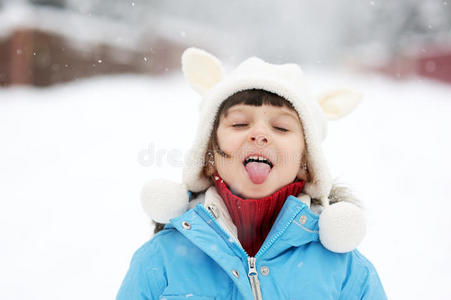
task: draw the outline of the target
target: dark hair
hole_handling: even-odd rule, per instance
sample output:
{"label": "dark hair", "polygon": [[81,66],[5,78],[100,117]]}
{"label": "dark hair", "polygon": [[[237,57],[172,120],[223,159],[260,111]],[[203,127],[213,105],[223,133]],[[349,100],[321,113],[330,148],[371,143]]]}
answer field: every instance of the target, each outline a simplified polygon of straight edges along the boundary
{"label": "dark hair", "polygon": [[154,234],[155,234],[164,229],[165,224],[156,222],[153,221],[154,225],[155,225],[154,230]]}
{"label": "dark hair", "polygon": [[219,123],[219,119],[221,115],[227,116],[227,112],[231,107],[236,105],[241,104],[249,105],[258,107],[264,105],[270,105],[280,107],[284,106],[293,110],[295,110],[293,106],[289,101],[282,97],[274,93],[260,89],[250,89],[237,92],[228,98],[223,102],[219,108],[216,116],[215,123]]}

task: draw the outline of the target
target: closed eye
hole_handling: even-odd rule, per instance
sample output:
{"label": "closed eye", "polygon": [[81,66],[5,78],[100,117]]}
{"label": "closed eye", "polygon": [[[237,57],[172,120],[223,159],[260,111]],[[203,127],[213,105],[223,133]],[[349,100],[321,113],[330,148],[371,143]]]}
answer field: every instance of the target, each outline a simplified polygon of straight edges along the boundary
{"label": "closed eye", "polygon": [[275,129],[280,131],[283,132],[287,132],[288,130],[284,128],[278,127],[274,127]]}
{"label": "closed eye", "polygon": [[245,124],[243,123],[241,124],[233,124],[232,127],[244,127],[248,125],[249,124]]}

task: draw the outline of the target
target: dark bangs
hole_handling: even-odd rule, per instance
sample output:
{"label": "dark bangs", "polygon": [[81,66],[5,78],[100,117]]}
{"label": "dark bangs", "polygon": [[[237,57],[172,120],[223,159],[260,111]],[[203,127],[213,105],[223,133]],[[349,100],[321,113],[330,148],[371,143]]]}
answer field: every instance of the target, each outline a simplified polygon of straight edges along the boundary
{"label": "dark bangs", "polygon": [[259,89],[252,89],[238,92],[229,97],[223,102],[219,108],[217,115],[217,119],[219,119],[221,115],[227,116],[228,110],[233,106],[240,104],[255,106],[270,105],[280,107],[284,106],[290,109],[295,110],[291,103],[284,98],[274,93]]}

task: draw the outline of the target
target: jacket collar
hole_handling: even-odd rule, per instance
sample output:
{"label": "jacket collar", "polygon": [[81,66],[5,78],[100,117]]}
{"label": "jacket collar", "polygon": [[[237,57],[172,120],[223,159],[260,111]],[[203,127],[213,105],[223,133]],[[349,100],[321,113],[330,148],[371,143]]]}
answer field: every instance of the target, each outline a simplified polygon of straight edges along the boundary
{"label": "jacket collar", "polygon": [[[237,229],[232,220],[224,202],[218,193],[215,187],[211,186],[197,202],[196,206],[180,216],[171,220],[171,224],[182,233],[190,232],[189,237],[195,245],[198,240],[206,239],[211,241],[214,235],[215,242],[218,246],[224,242],[228,245],[232,243],[236,245],[235,254],[247,255],[243,251],[237,236]],[[318,222],[319,216],[310,210],[310,197],[306,194],[301,193],[297,197],[289,196],[285,202],[271,230],[257,255],[263,255],[266,251],[265,247],[271,246],[272,251],[280,252],[291,246],[299,246],[310,242],[319,240],[318,229],[319,231]],[[187,231],[183,226],[183,222],[189,222],[192,227]],[[205,234],[212,234],[213,236],[206,238]],[[195,226],[191,224],[194,220]],[[278,238],[283,235],[283,239]]]}
{"label": "jacket collar", "polygon": [[245,198],[233,193],[217,172],[214,177],[214,183],[217,192],[221,197],[226,206],[231,217],[238,231],[238,237],[243,247],[251,257],[255,255],[262,245],[273,225],[285,201],[289,195],[298,195],[301,191],[306,181],[296,181],[286,185],[269,195],[256,199]]}

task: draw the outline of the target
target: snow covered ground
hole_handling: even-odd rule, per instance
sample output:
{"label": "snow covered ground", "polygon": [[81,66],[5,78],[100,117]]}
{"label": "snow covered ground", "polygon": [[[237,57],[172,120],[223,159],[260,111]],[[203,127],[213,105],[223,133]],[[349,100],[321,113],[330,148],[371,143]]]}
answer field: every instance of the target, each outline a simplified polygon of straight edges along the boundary
{"label": "snow covered ground", "polygon": [[[140,187],[149,179],[160,177],[180,181],[183,157],[192,140],[197,120],[198,96],[178,77],[155,79],[130,75],[92,79],[46,89],[17,87],[0,90],[0,298],[9,300],[24,299],[113,299],[125,274],[133,252],[150,237],[151,227],[139,204]],[[390,299],[451,299],[451,241],[450,194],[451,144],[448,131],[451,127],[451,86],[415,79],[399,82],[374,76],[355,76],[312,70],[315,88],[351,86],[365,92],[366,98],[355,112],[342,120],[331,122],[325,148],[333,173],[341,181],[350,185],[367,206],[369,233],[359,249],[375,264]]]}

